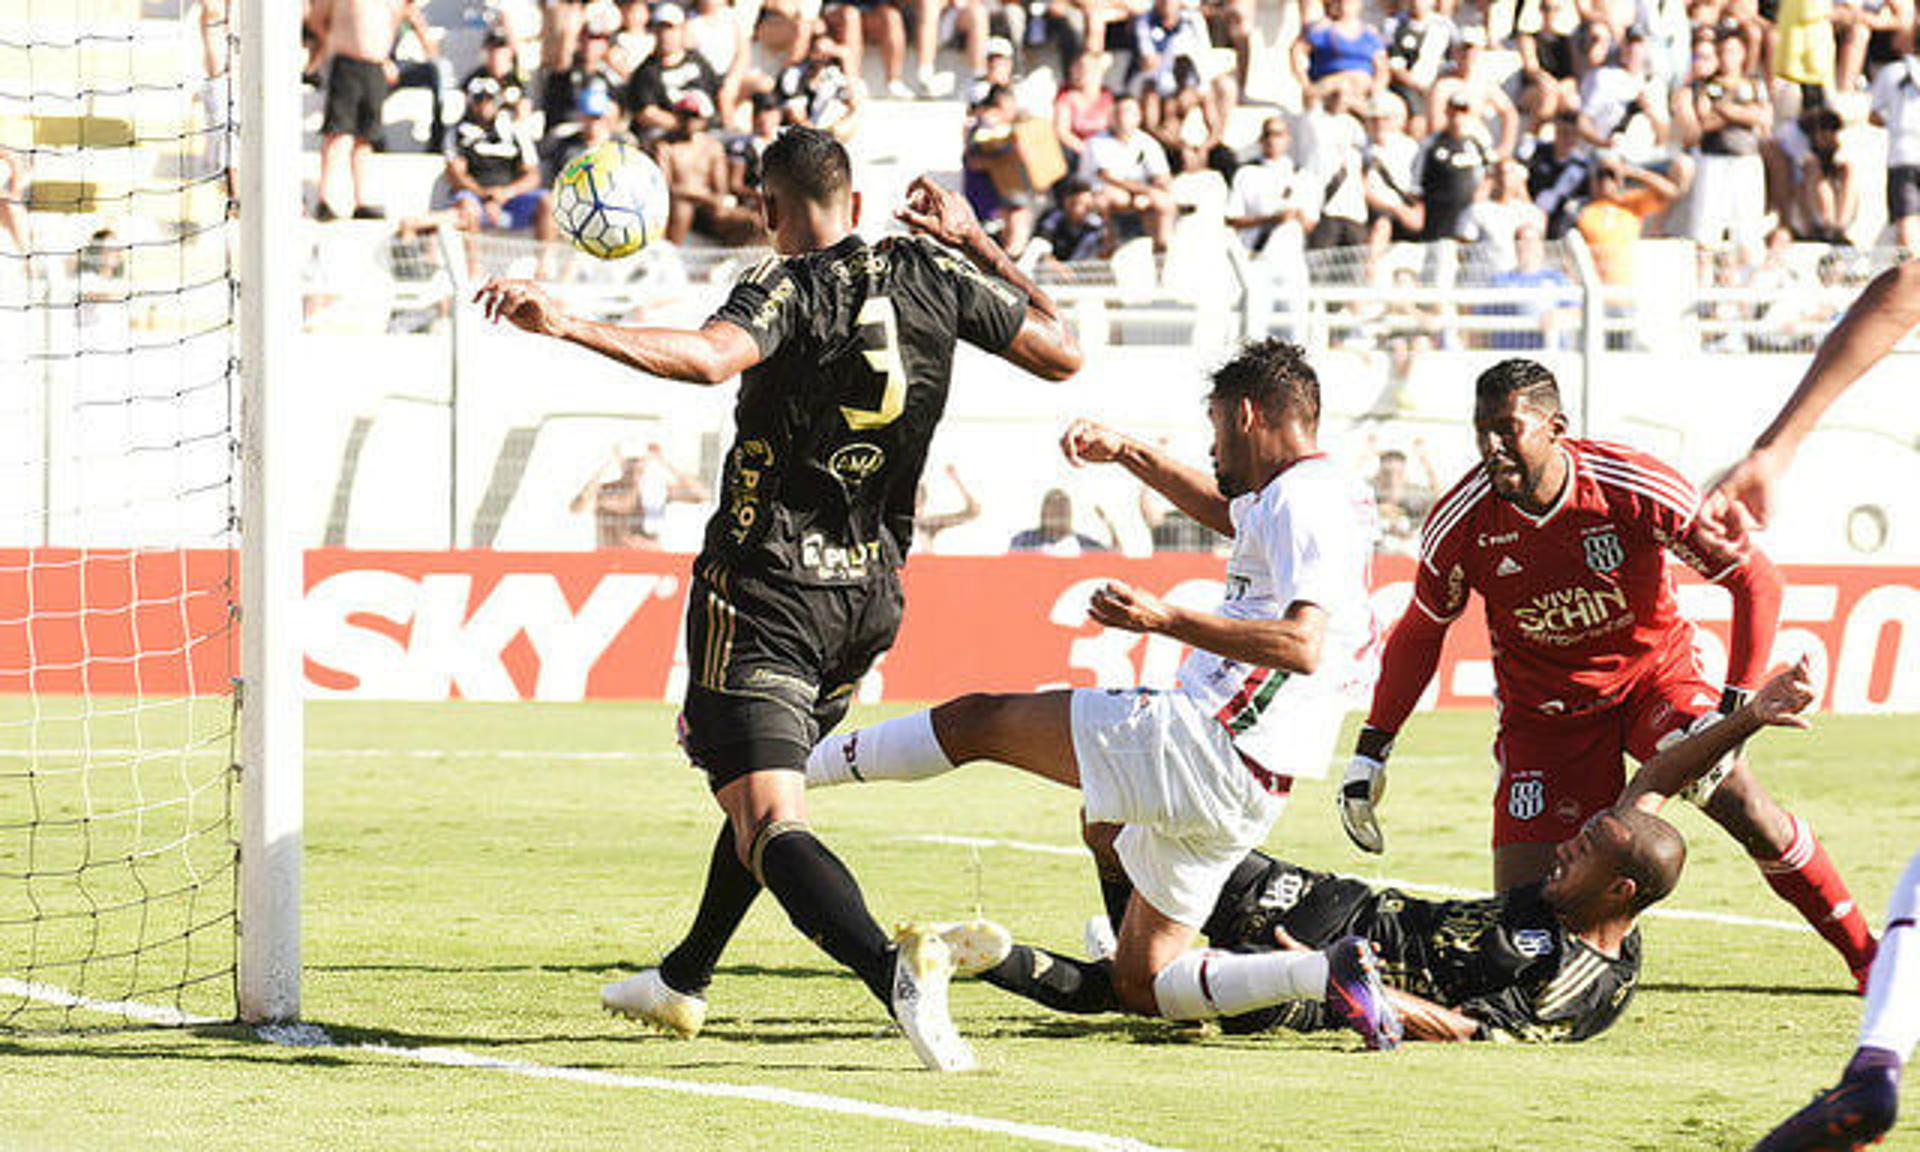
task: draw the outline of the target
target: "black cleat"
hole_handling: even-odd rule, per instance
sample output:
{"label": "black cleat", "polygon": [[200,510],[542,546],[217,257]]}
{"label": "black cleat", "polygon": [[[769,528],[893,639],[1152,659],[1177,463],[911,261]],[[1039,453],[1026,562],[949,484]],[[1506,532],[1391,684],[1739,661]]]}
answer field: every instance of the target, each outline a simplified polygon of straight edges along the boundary
{"label": "black cleat", "polygon": [[1880,1143],[1895,1121],[1898,1107],[1899,1073],[1898,1065],[1876,1065],[1861,1069],[1850,1067],[1839,1085],[1818,1094],[1811,1103],[1783,1122],[1756,1146],[1752,1152],[1848,1152]]}

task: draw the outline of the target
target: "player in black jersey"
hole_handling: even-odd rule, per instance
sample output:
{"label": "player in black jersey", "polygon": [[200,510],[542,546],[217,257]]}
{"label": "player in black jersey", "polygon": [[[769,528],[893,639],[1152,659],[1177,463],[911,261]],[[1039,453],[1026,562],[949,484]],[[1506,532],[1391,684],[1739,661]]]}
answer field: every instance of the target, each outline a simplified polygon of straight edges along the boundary
{"label": "player in black jersey", "polygon": [[[1677,830],[1653,813],[1764,725],[1805,727],[1799,712],[1813,700],[1804,663],[1773,678],[1732,715],[1673,744],[1641,767],[1615,806],[1596,815],[1574,839],[1560,845],[1546,879],[1480,899],[1423,900],[1252,852],[1229,879],[1203,931],[1213,947],[1233,951],[1322,948],[1347,935],[1363,935],[1373,944],[1408,1039],[1578,1041],[1595,1036],[1617,1020],[1632,995],[1641,960],[1636,915],[1673,891],[1685,861],[1685,844]],[[1119,1011],[1106,967],[1017,944],[999,965],[983,973],[987,981],[1064,1012]],[[1226,1032],[1251,1032],[1276,1027],[1310,1030],[1340,1026],[1320,1002],[1298,1001],[1220,1021]]]}
{"label": "player in black jersey", "polygon": [[742,376],[731,449],[688,599],[687,646],[693,674],[681,718],[682,742],[727,814],[710,859],[706,890],[689,937],[656,968],[602,990],[606,1007],[691,1036],[704,1020],[703,992],[721,950],[762,886],[771,890],[798,929],[858,975],[891,1010],[929,1068],[971,1067],[972,1055],[945,1015],[945,984],[956,950],[973,947],[964,925],[944,935],[915,926],[892,943],[873,920],[849,871],[807,828],[803,768],[809,749],[844,713],[854,685],[894,637],[903,607],[897,572],[910,545],[913,496],[947,393],[956,342],[963,339],[1047,379],[1065,379],[1079,369],[1080,354],[1052,302],[986,237],[962,198],[920,178],[897,216],[917,235],[867,244],[855,232],[860,207],[845,149],[822,131],[791,127],[763,154],[763,218],[777,254],[744,273],[719,311],[698,331],[621,327],[572,318],[533,283],[495,280],[476,295],[491,318],[586,347],[653,375],[704,385]]}

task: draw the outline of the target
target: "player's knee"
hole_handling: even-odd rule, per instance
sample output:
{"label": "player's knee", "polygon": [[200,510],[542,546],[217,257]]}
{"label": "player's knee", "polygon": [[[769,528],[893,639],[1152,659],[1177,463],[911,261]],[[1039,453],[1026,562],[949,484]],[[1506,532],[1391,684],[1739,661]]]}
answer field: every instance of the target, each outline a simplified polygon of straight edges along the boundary
{"label": "player's knee", "polygon": [[1103,874],[1116,874],[1122,870],[1115,845],[1121,826],[1117,824],[1087,821],[1083,809],[1081,824],[1083,842],[1095,858],[1097,866]]}
{"label": "player's knee", "polygon": [[1150,968],[1144,957],[1133,957],[1123,953],[1114,957],[1112,979],[1113,987],[1116,997],[1127,1011],[1144,1016],[1159,1016],[1160,1012],[1155,992],[1155,978],[1158,974]]}
{"label": "player's knee", "polygon": [[764,885],[763,864],[767,850],[780,836],[809,832],[809,827],[804,820],[769,818],[760,822],[755,828],[751,837],[744,838],[745,843],[743,851],[743,838],[736,833],[735,840],[736,852],[741,853],[741,862],[755,878]]}
{"label": "player's knee", "polygon": [[987,756],[997,747],[1008,720],[1011,697],[987,693],[969,693],[939,706],[933,711],[932,719],[936,737],[951,761],[956,765]]}

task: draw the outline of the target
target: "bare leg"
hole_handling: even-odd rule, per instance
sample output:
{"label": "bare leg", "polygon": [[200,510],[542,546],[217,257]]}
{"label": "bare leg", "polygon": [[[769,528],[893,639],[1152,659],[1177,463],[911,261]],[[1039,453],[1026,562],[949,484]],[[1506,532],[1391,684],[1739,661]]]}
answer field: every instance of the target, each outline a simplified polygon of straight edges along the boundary
{"label": "bare leg", "polygon": [[1162,1015],[1155,993],[1155,979],[1167,966],[1191,949],[1197,934],[1195,929],[1168,918],[1135,893],[1119,930],[1113,973],[1114,989],[1123,1006],[1133,1013],[1148,1016]]}
{"label": "bare leg", "polygon": [[1080,783],[1071,732],[1071,692],[1059,691],[1033,694],[969,694],[935,708],[932,713],[933,730],[941,748],[955,765],[986,759],[1010,765],[1069,787],[1078,788]]}

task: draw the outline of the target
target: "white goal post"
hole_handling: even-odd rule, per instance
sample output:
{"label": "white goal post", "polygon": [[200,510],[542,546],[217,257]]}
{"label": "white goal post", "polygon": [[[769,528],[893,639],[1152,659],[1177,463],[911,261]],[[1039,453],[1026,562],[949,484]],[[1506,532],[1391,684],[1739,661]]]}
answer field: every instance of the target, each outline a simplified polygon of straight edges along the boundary
{"label": "white goal post", "polygon": [[283,508],[297,481],[293,444],[298,432],[291,381],[300,324],[301,6],[293,0],[233,0],[238,10],[238,169],[242,419],[240,790],[238,1011],[245,1022],[290,1020],[300,1012],[301,968],[300,915],[303,803],[302,661],[298,627],[303,590],[301,545]]}

